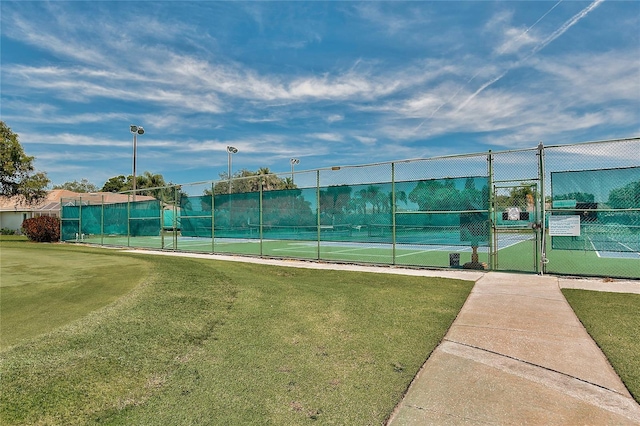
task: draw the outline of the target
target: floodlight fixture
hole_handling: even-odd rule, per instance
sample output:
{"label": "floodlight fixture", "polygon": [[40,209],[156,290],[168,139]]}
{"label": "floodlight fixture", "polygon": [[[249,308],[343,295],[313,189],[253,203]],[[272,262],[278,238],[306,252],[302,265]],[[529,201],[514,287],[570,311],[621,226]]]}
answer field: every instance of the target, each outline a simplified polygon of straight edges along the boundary
{"label": "floodlight fixture", "polygon": [[293,186],[294,178],[294,166],[299,164],[300,162],[301,161],[297,158],[292,158],[290,159],[291,169],[291,182]]}
{"label": "floodlight fixture", "polygon": [[226,148],[228,155],[228,192],[230,195],[231,191],[231,181],[232,177],[231,173],[232,169],[231,164],[232,166],[232,154],[236,154],[238,151],[238,149],[232,146],[227,146]]}

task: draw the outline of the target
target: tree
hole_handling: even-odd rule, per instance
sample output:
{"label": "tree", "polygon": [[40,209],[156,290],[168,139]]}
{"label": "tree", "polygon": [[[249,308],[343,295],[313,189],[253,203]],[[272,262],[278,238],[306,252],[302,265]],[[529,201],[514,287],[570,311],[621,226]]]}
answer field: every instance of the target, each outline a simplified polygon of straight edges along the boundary
{"label": "tree", "polygon": [[380,188],[373,185],[369,185],[366,189],[362,189],[357,193],[363,201],[364,209],[364,213],[366,216],[367,210],[366,206],[369,202],[372,206],[372,213],[376,214],[376,206],[378,206],[378,200],[379,202],[378,196],[380,192]]}
{"label": "tree", "polygon": [[19,196],[30,202],[46,197],[46,188],[50,181],[44,172],[35,172],[33,164],[35,157],[26,155],[19,141],[18,135],[12,132],[10,128],[2,121],[0,121],[1,144],[0,147],[0,195],[10,197],[15,196]]}
{"label": "tree", "polygon": [[[170,182],[166,183],[162,174],[154,174],[146,170],[142,175],[136,176],[136,194],[139,195],[151,196],[167,203],[174,203],[176,200],[176,185]],[[104,192],[131,192],[133,188],[133,176],[118,175],[113,177],[106,181],[101,190]],[[184,197],[188,196],[179,188],[177,192],[178,197],[182,196]]]}
{"label": "tree", "polygon": [[595,195],[593,194],[581,192],[574,192],[570,193],[558,195],[554,195],[554,200],[574,200],[579,203],[595,203]]}
{"label": "tree", "polygon": [[347,211],[351,197],[352,188],[347,185],[340,185],[336,186],[330,186],[325,189],[327,190],[320,190],[320,209],[322,213],[330,218],[330,224],[335,224],[336,220],[339,222]]}
{"label": "tree", "polygon": [[640,208],[640,180],[635,182],[632,182],[620,188],[617,188],[610,191],[608,202],[611,208],[619,209],[634,208]]}
{"label": "tree", "polygon": [[90,193],[98,191],[98,187],[84,178],[79,182],[77,180],[65,182],[64,184],[58,185],[53,186],[53,189],[63,189],[79,193]]}
{"label": "tree", "polygon": [[167,188],[166,182],[161,174],[154,174],[146,170],[142,175],[136,177],[136,194],[150,196],[162,200],[173,199],[173,192],[172,188]]}
{"label": "tree", "polygon": [[[295,189],[298,187],[287,178],[283,179],[274,174],[267,168],[261,168],[255,172],[245,169],[235,172],[231,179],[231,191],[229,191],[229,178],[227,173],[220,173],[219,176],[221,180],[215,184],[214,189],[215,194],[258,192],[261,184],[264,191],[287,189]],[[205,195],[208,193],[205,190]]]}
{"label": "tree", "polygon": [[103,192],[111,192],[115,193],[120,192],[124,190],[131,189],[131,187],[127,188],[126,189],[127,179],[124,175],[118,175],[120,176],[115,176],[106,181],[101,190]]}

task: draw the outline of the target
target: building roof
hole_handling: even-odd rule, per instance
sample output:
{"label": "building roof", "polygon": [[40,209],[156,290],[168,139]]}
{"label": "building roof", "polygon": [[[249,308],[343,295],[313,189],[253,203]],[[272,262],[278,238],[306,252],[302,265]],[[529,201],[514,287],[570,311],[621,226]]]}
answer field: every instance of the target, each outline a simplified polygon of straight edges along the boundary
{"label": "building roof", "polygon": [[[131,197],[127,194],[123,194],[107,192],[85,193],[77,193],[72,191],[61,189],[56,189],[48,192],[46,197],[34,203],[29,203],[25,201],[23,197],[16,196],[12,197],[6,197],[0,196],[0,211],[31,212],[56,211],[60,209],[61,201],[70,200],[81,200],[83,204],[99,204],[103,203],[108,204],[128,202]],[[155,197],[136,195],[136,201],[146,201],[155,200]]]}

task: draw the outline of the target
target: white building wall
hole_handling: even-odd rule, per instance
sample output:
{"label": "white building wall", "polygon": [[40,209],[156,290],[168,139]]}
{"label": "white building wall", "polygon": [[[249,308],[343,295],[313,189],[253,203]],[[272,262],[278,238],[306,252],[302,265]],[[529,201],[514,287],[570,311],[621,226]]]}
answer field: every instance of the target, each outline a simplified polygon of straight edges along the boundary
{"label": "white building wall", "polygon": [[22,222],[27,218],[31,218],[32,214],[29,212],[8,212],[0,212],[0,229],[8,229],[18,231],[21,229]]}

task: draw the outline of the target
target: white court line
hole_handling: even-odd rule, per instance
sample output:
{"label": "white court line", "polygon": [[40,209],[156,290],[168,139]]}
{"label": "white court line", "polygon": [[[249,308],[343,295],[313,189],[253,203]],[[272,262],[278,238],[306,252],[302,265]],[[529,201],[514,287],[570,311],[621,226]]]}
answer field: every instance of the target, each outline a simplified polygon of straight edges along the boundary
{"label": "white court line", "polygon": [[[589,241],[592,247],[598,258],[605,258],[609,259],[614,258],[620,258],[624,259],[627,257],[602,256],[600,252],[596,249],[592,239],[589,236]],[[627,249],[631,253],[633,253],[639,256],[640,256],[640,252],[636,252],[633,248],[623,243],[619,242],[616,243],[620,245]],[[633,260],[635,258],[629,257]],[[627,253],[626,251],[622,253]],[[607,252],[606,249],[605,252]]]}
{"label": "white court line", "polygon": [[597,250],[596,249],[594,244],[593,243],[592,239],[589,236],[589,241],[598,258],[601,258],[600,252]]}
{"label": "white court line", "polygon": [[629,250],[630,252],[638,254],[640,257],[640,252],[636,252],[632,247],[630,247],[627,245],[620,242],[617,242],[621,245]]}
{"label": "white court line", "polygon": [[[380,249],[392,250],[392,244],[388,243],[374,243],[342,241],[322,241],[320,247],[325,248],[335,247],[344,249],[329,252],[331,253],[348,255],[349,253],[358,252],[360,256],[381,257],[386,257],[389,255],[371,254],[367,254],[366,251]],[[396,257],[405,257],[419,255],[423,253],[436,251],[465,253],[471,251],[470,247],[464,246],[441,244],[431,244],[427,245],[398,243],[395,248],[401,253],[396,254]],[[269,251],[276,252],[315,252],[317,247],[317,242],[296,242],[287,243],[288,247],[280,248],[275,248]],[[178,250],[180,245],[187,246],[202,246],[206,247],[211,245],[211,240],[201,239],[197,237],[187,237],[178,241]],[[532,240],[532,237],[524,238],[515,236],[499,239],[499,250],[507,248],[523,242]],[[259,240],[251,239],[229,239],[225,238],[220,241],[216,238],[215,245],[220,246],[242,243],[259,243]],[[479,251],[483,253],[488,251],[487,247],[481,247]],[[308,247],[313,247],[314,250],[303,250]],[[506,243],[504,246],[500,242]]]}
{"label": "white court line", "polygon": [[[420,251],[418,252],[411,252],[403,254],[396,254],[395,258],[410,256],[422,254],[426,251]],[[435,250],[426,250],[429,251],[437,251]]]}
{"label": "white court line", "polygon": [[[400,254],[396,254],[396,258],[418,255],[426,253],[426,252],[441,251],[469,252],[471,250],[467,248],[460,249],[460,247],[446,246],[434,246],[432,248]],[[367,257],[387,257],[391,254],[370,254],[365,252],[367,251],[380,248],[363,247],[361,248],[347,249],[328,252],[324,254],[338,254],[355,255]],[[300,252],[299,248],[291,247],[293,248],[287,248],[273,249],[274,252]],[[300,243],[291,243],[290,246],[303,246],[307,247],[308,245]],[[390,250],[391,246],[383,248]],[[329,246],[333,248],[337,246]]]}

